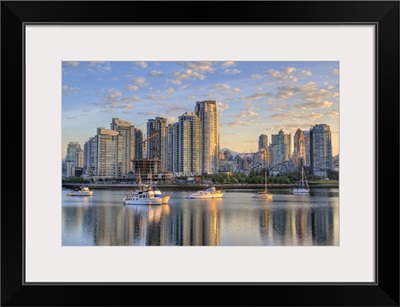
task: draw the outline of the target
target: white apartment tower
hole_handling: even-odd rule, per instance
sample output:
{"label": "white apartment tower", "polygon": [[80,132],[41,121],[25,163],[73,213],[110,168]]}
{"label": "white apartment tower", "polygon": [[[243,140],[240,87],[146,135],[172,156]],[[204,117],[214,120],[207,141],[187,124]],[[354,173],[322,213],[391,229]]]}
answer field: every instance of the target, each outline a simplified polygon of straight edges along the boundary
{"label": "white apartment tower", "polygon": [[100,177],[104,177],[113,178],[117,177],[118,173],[118,166],[117,164],[120,157],[118,157],[118,141],[122,139],[118,131],[111,130],[103,128],[97,128],[97,170],[96,175]]}
{"label": "white apartment tower", "polygon": [[126,121],[120,120],[117,118],[112,118],[112,122],[110,125],[110,129],[119,133],[118,149],[117,162],[117,177],[121,178],[127,175],[133,171],[133,166],[132,162],[135,157],[135,127],[130,123]]}
{"label": "white apartment tower", "polygon": [[212,100],[207,100],[203,101],[197,101],[195,108],[195,114],[199,117],[200,123],[200,133],[201,143],[200,141],[201,149],[201,160],[202,173],[215,173],[219,171],[219,141],[218,118],[216,101]]}
{"label": "white apartment tower", "polygon": [[191,112],[187,112],[178,118],[178,144],[177,167],[177,171],[185,174],[186,175],[193,175],[200,174],[202,169],[201,166],[201,143],[200,124],[199,117]]}

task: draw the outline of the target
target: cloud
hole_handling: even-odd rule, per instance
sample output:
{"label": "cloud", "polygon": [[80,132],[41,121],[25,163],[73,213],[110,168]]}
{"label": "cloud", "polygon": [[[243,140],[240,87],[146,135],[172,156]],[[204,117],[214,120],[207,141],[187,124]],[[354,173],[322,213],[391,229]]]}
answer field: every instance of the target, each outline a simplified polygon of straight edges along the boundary
{"label": "cloud", "polygon": [[143,61],[138,61],[140,62],[136,62],[137,65],[143,68],[147,68],[148,64],[147,63]]}
{"label": "cloud", "polygon": [[296,72],[296,68],[292,67],[288,67],[283,70],[284,71],[279,71],[271,69],[267,71],[267,75],[268,74],[275,79],[276,79],[282,82],[285,81],[297,82],[298,80],[298,78],[293,74]]}
{"label": "cloud", "polygon": [[304,77],[311,77],[312,76],[312,72],[310,71],[302,70],[301,73]]}
{"label": "cloud", "polygon": [[187,70],[179,72],[176,72],[172,73],[172,77],[173,75],[176,79],[174,80],[204,80],[205,78],[206,77],[202,74],[198,73],[198,72],[191,69],[187,69]]}
{"label": "cloud", "polygon": [[136,85],[128,85],[127,84],[126,89],[130,91],[135,91],[139,89],[140,88]]}
{"label": "cloud", "polygon": [[139,85],[144,85],[146,81],[147,80],[143,77],[137,77],[133,79],[136,84]]}
{"label": "cloud", "polygon": [[229,115],[228,117],[241,118],[261,118],[262,116],[257,113],[258,109],[254,107],[248,107],[248,108],[242,111],[241,113]]}
{"label": "cloud", "polygon": [[227,61],[223,63],[222,63],[221,67],[223,68],[232,67],[230,66],[235,66],[236,64],[235,62],[231,61]]}
{"label": "cloud", "polygon": [[174,91],[175,90],[171,87],[167,89],[166,92],[170,94],[172,94]]}
{"label": "cloud", "polygon": [[62,92],[66,94],[78,93],[80,90],[80,88],[78,87],[72,87],[65,85],[63,85],[62,88]]}
{"label": "cloud", "polygon": [[218,102],[216,103],[218,112],[222,112],[229,108],[229,106],[221,102]]}
{"label": "cloud", "polygon": [[111,71],[111,64],[107,62],[97,61],[92,61],[87,64],[88,70],[89,72],[94,73],[103,73]]}
{"label": "cloud", "polygon": [[325,112],[325,116],[326,116],[333,118],[338,118],[339,116],[339,111],[337,110],[333,110],[331,111],[330,111],[326,113]]}
{"label": "cloud", "polygon": [[249,96],[243,97],[241,97],[241,100],[250,101],[252,101],[264,99],[269,97],[272,96],[272,93],[268,92],[259,92],[261,93],[256,93]]}
{"label": "cloud", "polygon": [[80,63],[77,61],[63,61],[62,64],[63,67],[74,67],[74,68],[79,66]]}
{"label": "cloud", "polygon": [[247,126],[251,124],[248,122],[243,121],[239,119],[231,122],[229,122],[222,124],[219,125],[222,127],[227,126],[231,127],[242,126]]}
{"label": "cloud", "polygon": [[330,69],[330,72],[335,75],[339,75],[339,69]]}
{"label": "cloud", "polygon": [[137,112],[138,115],[155,116],[159,116],[159,112],[154,112],[148,111],[146,112]]}
{"label": "cloud", "polygon": [[296,123],[298,124],[310,122],[314,122],[324,116],[325,115],[313,112],[296,112],[292,111],[294,112],[281,113],[277,113],[270,116],[271,119],[280,121],[282,123],[290,123],[288,124]]}
{"label": "cloud", "polygon": [[108,89],[104,95],[101,103],[96,103],[94,104],[98,107],[102,107],[108,109],[128,109],[132,108],[132,103],[137,102],[141,100],[140,97],[136,96],[131,96],[123,97],[122,93],[120,91],[113,89]]}
{"label": "cloud", "polygon": [[225,72],[223,73],[230,75],[239,74],[241,71],[237,69],[227,69],[223,71]]}
{"label": "cloud", "polygon": [[195,71],[204,73],[207,72],[214,72],[215,70],[212,66],[212,62],[200,61],[198,62],[188,62],[187,65],[188,68]]}
{"label": "cloud", "polygon": [[149,75],[147,76],[154,77],[159,77],[163,76],[163,73],[160,71],[153,70],[147,74]]}
{"label": "cloud", "polygon": [[210,87],[210,89],[215,90],[226,90],[230,89],[230,86],[226,84],[217,84],[215,85]]}
{"label": "cloud", "polygon": [[263,76],[260,74],[252,74],[249,76],[253,79],[262,79]]}

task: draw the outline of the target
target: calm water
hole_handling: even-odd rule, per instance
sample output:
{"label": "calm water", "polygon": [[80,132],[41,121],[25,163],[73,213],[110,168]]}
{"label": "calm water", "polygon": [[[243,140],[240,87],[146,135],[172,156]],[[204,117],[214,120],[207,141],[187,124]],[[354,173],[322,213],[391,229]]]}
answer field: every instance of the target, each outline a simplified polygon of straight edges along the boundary
{"label": "calm water", "polygon": [[318,245],[325,246],[339,245],[339,189],[316,189],[308,196],[298,196],[291,194],[291,190],[270,190],[274,195],[274,201],[268,201],[253,199],[251,190],[226,190],[223,198],[206,200],[192,199],[182,199],[189,191],[163,191],[173,194],[168,205],[122,205],[122,198],[128,194],[125,190],[95,190],[92,197],[66,197],[67,190],[62,190],[62,243],[66,246],[91,246],[95,245],[110,246],[122,245],[189,246],[306,246]]}

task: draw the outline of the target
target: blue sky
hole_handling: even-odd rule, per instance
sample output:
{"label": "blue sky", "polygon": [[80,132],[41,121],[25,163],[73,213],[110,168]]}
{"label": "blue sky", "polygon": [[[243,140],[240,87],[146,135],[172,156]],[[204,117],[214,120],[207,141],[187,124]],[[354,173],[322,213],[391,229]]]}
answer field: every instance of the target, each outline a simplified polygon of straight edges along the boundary
{"label": "blue sky", "polygon": [[217,101],[219,118],[221,148],[229,148],[237,152],[257,152],[259,134],[267,134],[271,142],[271,134],[277,134],[280,129],[293,135],[298,128],[305,130],[316,124],[327,124],[331,127],[333,143],[333,155],[339,154],[339,62],[258,62],[254,61],[182,62],[152,62],[62,62],[62,158],[65,157],[68,142],[79,142],[83,148],[84,142],[96,134],[97,127],[109,128],[113,117],[130,122],[145,133],[147,120],[159,116],[167,117],[168,123],[174,123],[185,111],[194,111],[195,101],[212,99]]}

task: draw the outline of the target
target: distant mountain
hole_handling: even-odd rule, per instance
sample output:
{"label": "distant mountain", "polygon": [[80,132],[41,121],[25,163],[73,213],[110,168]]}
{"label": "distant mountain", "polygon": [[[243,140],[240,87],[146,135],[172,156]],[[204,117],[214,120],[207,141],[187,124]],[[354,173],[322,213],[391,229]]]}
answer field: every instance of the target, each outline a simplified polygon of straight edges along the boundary
{"label": "distant mountain", "polygon": [[239,155],[239,153],[228,148],[223,148],[219,150],[221,151],[219,152],[223,152],[222,153],[226,151],[227,149],[233,156],[234,157],[237,155]]}

